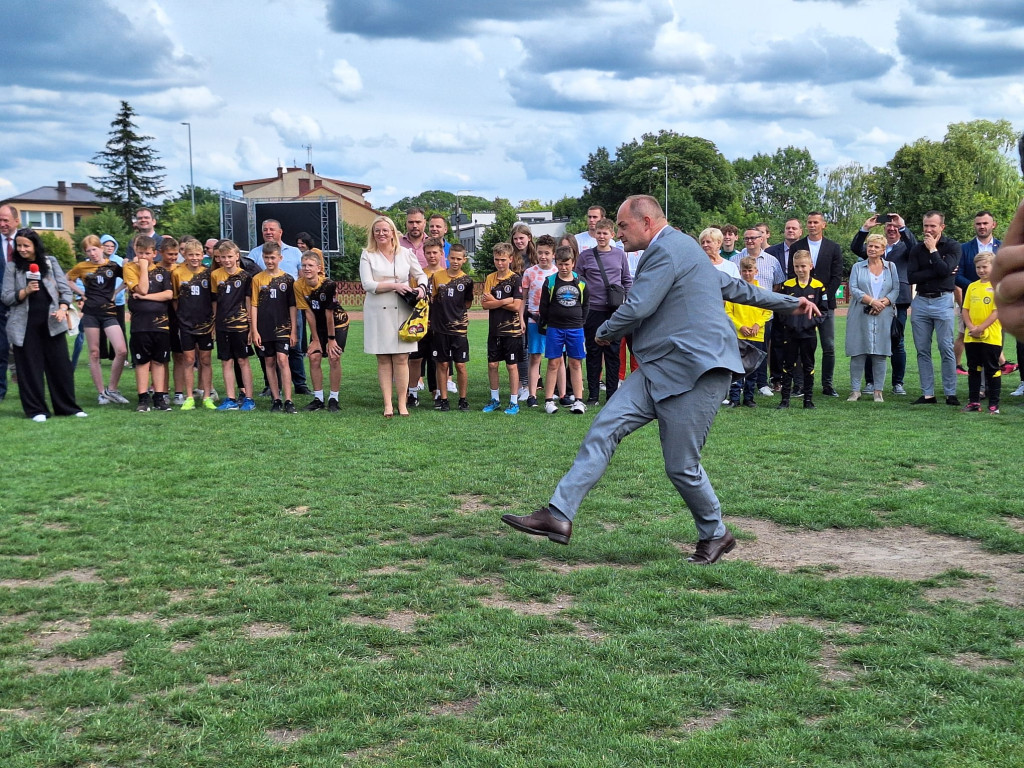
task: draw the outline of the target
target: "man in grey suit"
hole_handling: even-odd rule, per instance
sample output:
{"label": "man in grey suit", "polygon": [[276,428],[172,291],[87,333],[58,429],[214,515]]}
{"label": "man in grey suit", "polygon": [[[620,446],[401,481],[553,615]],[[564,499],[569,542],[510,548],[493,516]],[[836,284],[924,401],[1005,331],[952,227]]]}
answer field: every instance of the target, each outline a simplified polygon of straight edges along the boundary
{"label": "man in grey suit", "polygon": [[743,373],[734,327],[724,311],[723,299],[784,312],[819,313],[809,302],[755,287],[717,271],[695,240],[670,227],[656,199],[640,194],[627,199],[618,210],[619,237],[628,251],[643,250],[628,299],[596,332],[599,343],[612,343],[630,333],[640,368],[626,380],[592,423],[570,471],[561,479],[549,504],[528,516],[504,515],[501,520],[515,529],[564,544],[570,541],[573,518],[585,496],[602,475],[621,439],[651,421],[658,419],[666,472],[693,515],[700,539],[689,563],[710,565],[735,547],[735,539],[723,524],[720,503],[699,461],[703,445],[722,400],[726,397],[733,373]]}

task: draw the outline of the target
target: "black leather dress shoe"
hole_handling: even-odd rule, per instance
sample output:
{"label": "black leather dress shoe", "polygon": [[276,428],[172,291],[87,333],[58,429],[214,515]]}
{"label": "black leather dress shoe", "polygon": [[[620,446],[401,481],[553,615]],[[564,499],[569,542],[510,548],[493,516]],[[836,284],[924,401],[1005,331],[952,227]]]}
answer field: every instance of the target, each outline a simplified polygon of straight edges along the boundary
{"label": "black leather dress shoe", "polygon": [[501,521],[515,529],[532,535],[545,536],[550,540],[567,546],[571,537],[572,525],[571,521],[561,521],[554,517],[549,508],[545,506],[526,516],[519,516],[508,514],[503,515]]}
{"label": "black leather dress shoe", "polygon": [[727,531],[723,537],[705,540],[699,540],[694,554],[687,559],[688,563],[699,565],[709,565],[718,561],[723,554],[730,552],[735,548],[736,542],[731,532]]}

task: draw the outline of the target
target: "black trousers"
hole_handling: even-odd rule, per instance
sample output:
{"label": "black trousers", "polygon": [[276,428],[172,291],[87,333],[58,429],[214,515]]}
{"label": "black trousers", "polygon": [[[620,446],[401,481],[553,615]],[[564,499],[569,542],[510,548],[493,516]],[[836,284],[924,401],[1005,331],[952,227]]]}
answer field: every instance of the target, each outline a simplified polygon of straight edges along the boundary
{"label": "black trousers", "polygon": [[976,342],[971,342],[964,345],[968,369],[969,403],[980,403],[980,390],[983,379],[989,404],[998,407],[1001,394],[1001,367],[999,363],[999,359],[1002,347],[998,345]]}
{"label": "black trousers", "polygon": [[783,356],[784,364],[781,395],[782,400],[788,402],[795,373],[802,372],[802,388],[805,401],[811,401],[814,378],[814,369],[815,355],[817,348],[817,340],[814,335],[806,338],[786,336],[783,342]]}
{"label": "black trousers", "polygon": [[54,414],[59,415],[72,415],[82,410],[75,401],[74,378],[67,347],[66,332],[53,337],[49,334],[48,325],[45,323],[35,329],[28,327],[23,346],[12,346],[18,377],[18,389],[24,412],[29,418],[39,415],[50,415],[44,395],[44,376],[48,387]]}
{"label": "black trousers", "polygon": [[584,333],[586,353],[586,366],[588,399],[599,400],[602,363],[605,371],[606,400],[614,394],[618,386],[620,365],[619,356],[619,346],[615,344],[602,346],[595,343],[596,330],[613,314],[614,310],[590,309],[584,322]]}

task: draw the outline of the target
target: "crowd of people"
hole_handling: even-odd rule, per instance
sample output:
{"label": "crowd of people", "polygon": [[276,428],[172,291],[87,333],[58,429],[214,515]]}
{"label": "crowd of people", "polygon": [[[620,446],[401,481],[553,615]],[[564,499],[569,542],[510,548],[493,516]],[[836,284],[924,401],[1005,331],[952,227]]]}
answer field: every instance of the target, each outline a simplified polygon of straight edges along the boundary
{"label": "crowd of people", "polygon": [[[270,396],[270,411],[295,413],[295,393],[311,395],[303,410],[339,411],[341,367],[349,320],[310,235],[295,233],[296,246],[286,245],[279,221],[262,221],[263,243],[244,256],[232,241],[159,236],[153,211],[141,207],[134,217],[136,232],[121,258],[115,238],[87,236],[80,243],[85,258],[65,274],[32,229],[19,229],[17,209],[0,205],[0,242],[6,257],[0,320],[7,324],[0,350],[0,400],[6,393],[9,338],[25,415],[39,422],[48,418],[43,382],[49,387],[53,413],[85,415],[75,402],[73,365],[64,343],[70,317],[81,315],[74,359],[85,340],[98,405],[130,403],[118,386],[126,364],[134,369],[138,411],[182,409],[254,410],[258,395]],[[850,361],[849,401],[868,395],[883,403],[890,359],[892,394],[907,395],[905,329],[909,316],[922,390],[914,405],[938,404],[932,360],[933,339],[938,341],[944,402],[971,411],[999,412],[1002,376],[1017,368],[1002,356],[1002,332],[990,280],[993,255],[999,248],[992,214],[981,210],[974,219],[976,238],[962,245],[945,235],[941,211],[924,215],[920,240],[896,212],[868,218],[849,246],[860,259],[849,272],[845,352]],[[587,210],[587,230],[575,235],[535,237],[524,222],[488,255],[495,268],[484,280],[481,303],[489,318],[486,354],[489,391],[482,410],[516,416],[523,407],[580,414],[615,395],[621,381],[638,367],[630,333],[614,344],[602,343],[598,331],[626,302],[645,251],[623,247],[616,224],[600,206]],[[364,291],[364,352],[375,355],[384,416],[408,416],[428,391],[437,410],[450,411],[449,394],[457,395],[457,409],[469,411],[467,328],[475,289],[462,245],[448,243],[445,216],[409,209],[403,233],[386,215],[373,220],[358,271]],[[769,227],[762,223],[741,232],[731,224],[706,229],[695,238],[722,281],[736,280],[813,303],[818,314],[774,314],[768,309],[722,300],[745,357],[759,362],[732,383],[722,407],[756,407],[759,398],[778,398],[777,407],[788,408],[794,397],[813,409],[816,380],[823,396],[839,397],[835,382],[835,313],[844,274],[842,248],[827,237],[823,214],[785,221],[783,241],[771,245]],[[430,305],[428,332],[418,342],[402,341],[398,331],[420,299]],[[215,345],[224,380],[223,399],[213,390],[212,359]],[[957,399],[957,373],[968,374],[968,403]],[[250,359],[257,356],[265,386],[256,393]],[[507,401],[501,398],[501,363],[508,377]],[[106,381],[102,361],[104,346],[111,360]],[[130,315],[130,336],[126,334],[125,304]],[[1011,393],[1024,395],[1024,382]]]}

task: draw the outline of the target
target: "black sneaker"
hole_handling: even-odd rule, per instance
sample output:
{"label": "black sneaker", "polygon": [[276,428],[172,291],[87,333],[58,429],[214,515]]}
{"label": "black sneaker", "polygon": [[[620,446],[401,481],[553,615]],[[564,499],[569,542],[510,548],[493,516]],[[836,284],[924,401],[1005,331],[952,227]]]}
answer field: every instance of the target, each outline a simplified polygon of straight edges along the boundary
{"label": "black sneaker", "polygon": [[824,387],[822,392],[824,396],[833,397],[839,398],[839,394],[832,386]]}
{"label": "black sneaker", "polygon": [[945,398],[945,404],[952,406],[960,406],[961,403],[956,395],[952,395]]}
{"label": "black sneaker", "polygon": [[780,402],[780,404],[775,408],[780,409],[789,409],[790,407],[790,403],[788,400],[784,400]]}
{"label": "black sneaker", "polygon": [[458,405],[458,411],[468,411],[469,407],[468,400],[465,398],[459,398]]}
{"label": "black sneaker", "polygon": [[915,405],[924,404],[937,404],[937,398],[933,396],[929,397],[922,395],[916,399],[911,404]]}
{"label": "black sneaker", "polygon": [[747,400],[742,403],[743,407],[754,408],[756,407],[756,405],[755,401],[751,400]]}
{"label": "black sneaker", "polygon": [[292,400],[285,400],[283,406],[283,413],[294,414],[298,412]]}
{"label": "black sneaker", "polygon": [[172,410],[168,396],[164,394],[154,394],[153,399],[153,409],[159,411],[168,411]]}
{"label": "black sneaker", "polygon": [[283,402],[279,399],[275,399],[270,410],[271,413],[279,413],[283,412]]}
{"label": "black sneaker", "polygon": [[314,398],[303,410],[309,412],[321,410],[325,408],[325,406],[322,400],[318,398]]}
{"label": "black sneaker", "polygon": [[803,404],[803,408],[806,409],[816,409],[816,405],[812,401],[808,400],[805,400]]}
{"label": "black sneaker", "polygon": [[595,407],[599,405],[599,398],[588,398],[585,404],[589,407]]}
{"label": "black sneaker", "polygon": [[448,412],[451,410],[449,400],[446,398],[440,400],[440,404],[438,409],[442,412]]}
{"label": "black sneaker", "polygon": [[149,394],[140,394],[138,400],[137,412],[150,412],[152,408]]}
{"label": "black sneaker", "polygon": [[272,395],[271,389],[267,386],[262,389],[258,394],[257,397],[271,397]]}
{"label": "black sneaker", "polygon": [[538,402],[536,396],[529,396],[527,400],[527,407],[534,408],[538,407]]}
{"label": "black sneaker", "polygon": [[439,395],[434,397],[434,410],[442,410],[442,400]]}
{"label": "black sneaker", "polygon": [[419,407],[419,399],[417,394],[412,393],[407,396],[407,407]]}
{"label": "black sneaker", "polygon": [[332,413],[335,413],[340,411],[338,400],[332,397],[328,401],[327,406],[327,410]]}
{"label": "black sneaker", "polygon": [[574,401],[575,403],[575,397],[571,395],[567,395],[560,398],[558,402],[563,406],[571,406]]}
{"label": "black sneaker", "polygon": [[301,384],[295,387],[295,394],[308,395],[314,394],[309,390],[307,386],[303,384]]}

